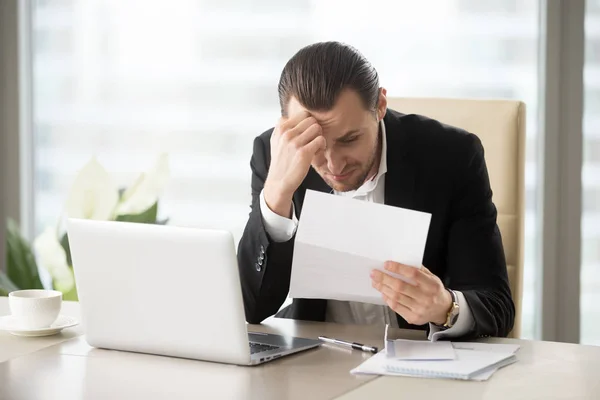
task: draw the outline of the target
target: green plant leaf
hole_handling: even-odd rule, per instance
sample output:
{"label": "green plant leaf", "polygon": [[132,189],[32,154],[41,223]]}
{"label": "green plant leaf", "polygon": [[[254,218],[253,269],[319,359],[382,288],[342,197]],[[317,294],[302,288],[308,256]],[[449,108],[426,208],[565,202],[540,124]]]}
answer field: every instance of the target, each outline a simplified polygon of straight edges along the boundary
{"label": "green plant leaf", "polygon": [[6,296],[11,292],[19,289],[8,277],[4,272],[0,271],[0,296]]}
{"label": "green plant leaf", "polygon": [[[77,285],[73,285],[71,289],[67,291],[63,291],[63,300],[68,301],[78,301],[78,296],[76,286]],[[57,288],[57,290],[61,290],[59,289]]]}
{"label": "green plant leaf", "polygon": [[72,261],[69,241],[67,233],[65,233],[62,237],[60,241],[61,246],[64,250],[66,254],[67,259],[67,263],[68,265],[72,265]]}
{"label": "green plant leaf", "polygon": [[7,225],[7,276],[16,286],[22,289],[42,289],[44,288],[39,277],[38,267],[33,253],[30,246],[22,236],[20,231],[16,223],[9,219]]}
{"label": "green plant leaf", "polygon": [[116,220],[126,222],[145,223],[149,223],[153,224],[156,222],[158,209],[158,202],[155,202],[152,206],[145,211],[139,214],[121,215],[117,216]]}

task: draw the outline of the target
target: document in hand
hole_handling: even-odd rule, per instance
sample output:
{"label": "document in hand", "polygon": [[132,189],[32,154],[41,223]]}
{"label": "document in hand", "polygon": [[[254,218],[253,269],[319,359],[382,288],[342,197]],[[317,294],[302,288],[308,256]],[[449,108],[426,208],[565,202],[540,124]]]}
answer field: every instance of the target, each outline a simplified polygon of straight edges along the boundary
{"label": "document in hand", "polygon": [[341,196],[307,190],[295,240],[289,297],[300,298],[316,298],[363,302],[375,304],[384,304],[380,293],[371,286],[370,271],[374,269],[383,270],[384,261],[390,260],[416,267],[421,266],[431,218],[431,214],[390,206],[361,201]]}

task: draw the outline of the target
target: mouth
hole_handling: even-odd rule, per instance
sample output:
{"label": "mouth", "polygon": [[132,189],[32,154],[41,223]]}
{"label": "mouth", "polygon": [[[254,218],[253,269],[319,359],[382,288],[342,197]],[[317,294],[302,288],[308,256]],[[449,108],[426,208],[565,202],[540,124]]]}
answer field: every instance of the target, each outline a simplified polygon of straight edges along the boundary
{"label": "mouth", "polygon": [[346,173],[341,175],[327,174],[330,176],[332,180],[337,181],[343,181],[350,177],[353,172],[354,171],[350,171]]}

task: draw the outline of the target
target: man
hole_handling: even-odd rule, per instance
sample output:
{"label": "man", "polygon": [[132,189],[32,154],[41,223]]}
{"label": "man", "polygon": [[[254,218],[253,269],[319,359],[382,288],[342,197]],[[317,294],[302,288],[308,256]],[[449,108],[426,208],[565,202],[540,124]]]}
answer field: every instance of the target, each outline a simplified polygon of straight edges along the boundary
{"label": "man", "polygon": [[508,282],[505,258],[481,142],[475,135],[419,115],[405,115],[387,108],[386,89],[380,88],[378,74],[371,64],[354,48],[337,42],[308,45],[291,58],[283,70],[279,84],[279,95],[282,117],[276,126],[255,139],[252,160],[252,210],[239,246],[238,257],[247,322],[258,323],[277,312],[286,298],[289,290],[295,231],[307,189],[431,213],[432,217],[421,269],[405,266],[391,260],[385,263],[385,269],[410,279],[413,285],[376,270],[371,273],[372,286],[380,292],[387,306],[319,299],[294,299],[292,305],[280,314],[289,318],[357,324],[388,324],[403,328],[429,329],[430,339],[506,336],[513,327],[515,313]]}

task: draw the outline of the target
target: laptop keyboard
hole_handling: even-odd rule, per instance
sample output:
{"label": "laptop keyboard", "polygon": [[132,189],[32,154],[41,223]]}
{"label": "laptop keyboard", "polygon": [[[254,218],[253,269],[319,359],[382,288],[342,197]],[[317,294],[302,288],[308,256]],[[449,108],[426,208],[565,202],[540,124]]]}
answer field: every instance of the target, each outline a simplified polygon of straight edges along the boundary
{"label": "laptop keyboard", "polygon": [[250,353],[253,354],[259,353],[261,352],[279,349],[279,346],[275,346],[258,343],[253,342],[249,342],[250,349]]}

